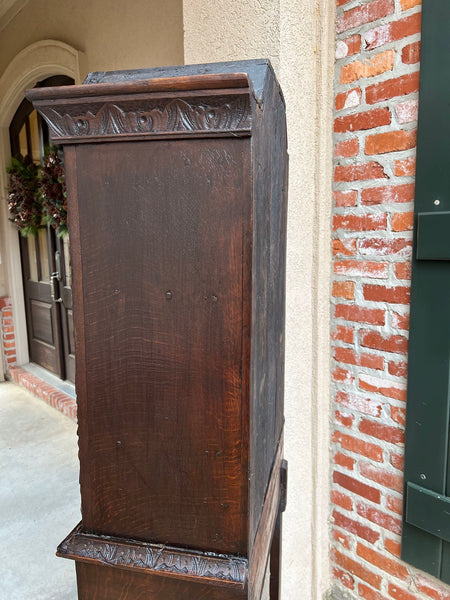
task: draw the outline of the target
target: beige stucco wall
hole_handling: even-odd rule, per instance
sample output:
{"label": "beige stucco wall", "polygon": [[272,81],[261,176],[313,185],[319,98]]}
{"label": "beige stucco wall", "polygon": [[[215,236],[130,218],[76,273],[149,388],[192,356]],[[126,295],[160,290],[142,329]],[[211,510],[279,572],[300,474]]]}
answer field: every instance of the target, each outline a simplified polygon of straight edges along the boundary
{"label": "beige stucco wall", "polygon": [[271,58],[286,97],[290,164],[288,231],[286,352],[286,457],[289,462],[288,489],[288,507],[284,517],[282,590],[282,600],[318,600],[328,587],[328,557],[329,383],[329,313],[332,95],[334,28],[334,12],[332,4],[326,0],[277,0],[236,2],[232,0],[183,0],[185,37],[184,44],[185,62],[190,63],[267,57]]}
{"label": "beige stucco wall", "polygon": [[182,0],[134,0],[128,4],[118,0],[33,0],[26,3],[20,11],[0,33],[0,75],[18,52],[35,42],[45,39],[56,39],[64,42],[83,52],[86,56],[86,62],[83,68],[88,72],[94,70],[111,70],[183,63],[183,43]]}

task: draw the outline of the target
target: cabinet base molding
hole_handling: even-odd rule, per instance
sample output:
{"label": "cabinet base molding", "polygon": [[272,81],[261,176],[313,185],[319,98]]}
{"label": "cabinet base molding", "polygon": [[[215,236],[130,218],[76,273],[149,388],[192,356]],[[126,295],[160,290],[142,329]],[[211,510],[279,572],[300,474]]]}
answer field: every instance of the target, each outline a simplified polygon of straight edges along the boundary
{"label": "cabinet base molding", "polygon": [[221,555],[171,547],[160,544],[156,544],[92,534],[84,532],[80,523],[74,529],[63,541],[57,549],[57,556],[72,559],[80,562],[112,567],[168,577],[195,580],[199,582],[224,586],[231,586],[243,589],[246,583],[248,572],[248,559],[227,555]]}

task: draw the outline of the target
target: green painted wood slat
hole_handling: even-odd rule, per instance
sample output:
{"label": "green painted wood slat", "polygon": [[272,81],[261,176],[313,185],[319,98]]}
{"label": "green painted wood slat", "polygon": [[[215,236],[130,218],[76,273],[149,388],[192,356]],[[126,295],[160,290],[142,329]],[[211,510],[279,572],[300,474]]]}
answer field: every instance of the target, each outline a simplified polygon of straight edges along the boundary
{"label": "green painted wood slat", "polygon": [[[448,481],[450,320],[450,263],[442,258],[448,258],[449,239],[450,185],[449,152],[450,148],[450,4],[447,0],[424,0],[422,7],[422,39],[417,163],[415,201],[415,237],[413,253],[408,386],[405,461],[405,516],[412,511],[419,520],[427,518],[425,504],[416,506],[415,486],[423,488],[431,495],[449,496]],[[448,543],[404,520],[402,538],[402,559],[450,584],[450,551]],[[450,517],[442,513],[442,529],[449,530]],[[419,241],[416,235],[419,223]]]}

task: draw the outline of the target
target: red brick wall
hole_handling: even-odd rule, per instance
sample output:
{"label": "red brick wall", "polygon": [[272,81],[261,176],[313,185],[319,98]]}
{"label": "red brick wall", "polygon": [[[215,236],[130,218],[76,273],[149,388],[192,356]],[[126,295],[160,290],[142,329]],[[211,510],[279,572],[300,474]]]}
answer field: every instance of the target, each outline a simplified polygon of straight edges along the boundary
{"label": "red brick wall", "polygon": [[2,297],[0,300],[0,325],[2,349],[3,349],[4,363],[1,368],[3,369],[4,373],[8,372],[10,367],[14,366],[16,363],[16,354],[15,339],[12,309],[10,297]]}
{"label": "red brick wall", "polygon": [[333,247],[334,263],[332,333],[334,419],[332,493],[332,565],[336,597],[344,590],[352,596],[371,600],[450,599],[450,589],[399,560],[401,527],[408,332],[416,136],[419,76],[421,0],[337,0],[337,21],[334,144],[335,161],[334,182]]}

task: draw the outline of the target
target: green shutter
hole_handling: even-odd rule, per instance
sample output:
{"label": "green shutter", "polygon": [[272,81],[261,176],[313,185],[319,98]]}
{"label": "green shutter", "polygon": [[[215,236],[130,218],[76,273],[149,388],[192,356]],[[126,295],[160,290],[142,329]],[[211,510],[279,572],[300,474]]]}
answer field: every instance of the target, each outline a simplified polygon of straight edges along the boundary
{"label": "green shutter", "polygon": [[415,230],[413,256],[405,461],[405,499],[402,541],[402,558],[411,564],[445,581],[450,584],[450,515],[449,438],[450,325],[450,0],[423,0],[418,146],[415,203]]}

